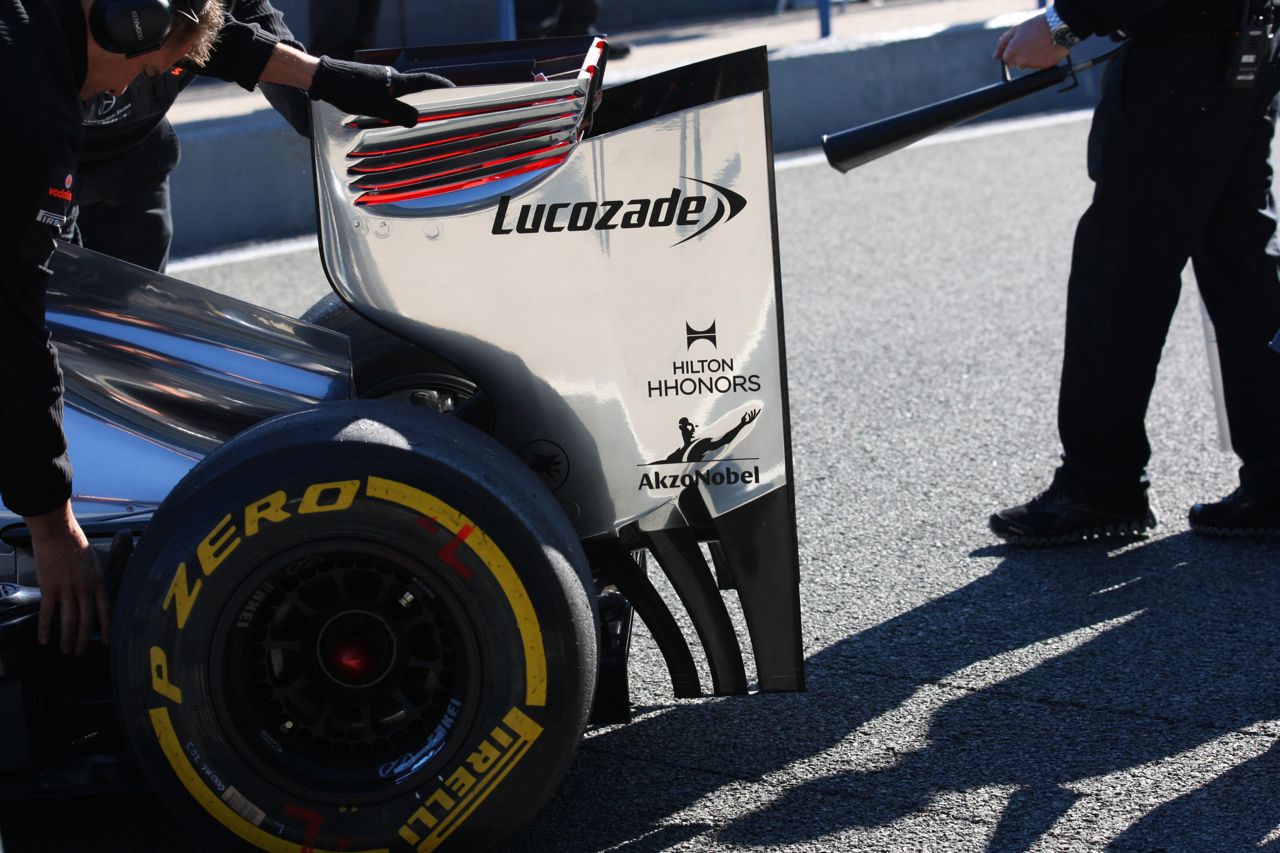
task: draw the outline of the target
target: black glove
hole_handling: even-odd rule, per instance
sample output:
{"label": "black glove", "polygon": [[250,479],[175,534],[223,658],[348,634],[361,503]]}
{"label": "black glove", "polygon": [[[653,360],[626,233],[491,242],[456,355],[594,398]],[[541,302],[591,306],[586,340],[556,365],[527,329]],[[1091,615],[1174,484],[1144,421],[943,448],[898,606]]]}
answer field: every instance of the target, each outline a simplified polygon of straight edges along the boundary
{"label": "black glove", "polygon": [[410,128],[416,125],[418,117],[417,108],[396,99],[403,95],[428,89],[453,87],[454,83],[443,77],[425,72],[401,73],[388,66],[345,61],[322,56],[309,91],[311,99],[324,101],[346,112],[377,117]]}

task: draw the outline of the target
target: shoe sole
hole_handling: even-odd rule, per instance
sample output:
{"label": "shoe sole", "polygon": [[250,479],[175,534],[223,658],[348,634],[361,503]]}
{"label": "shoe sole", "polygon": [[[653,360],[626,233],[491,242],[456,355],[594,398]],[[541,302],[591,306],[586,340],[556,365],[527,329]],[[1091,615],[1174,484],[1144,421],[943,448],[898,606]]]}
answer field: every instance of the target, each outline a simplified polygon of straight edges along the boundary
{"label": "shoe sole", "polygon": [[1190,529],[1196,534],[1211,538],[1271,541],[1280,539],[1280,530],[1272,528],[1254,528],[1220,527],[1191,524]]}
{"label": "shoe sole", "polygon": [[1145,519],[1137,519],[1125,520],[1102,526],[1050,536],[1025,535],[1010,531],[999,531],[989,524],[993,533],[1009,544],[1027,547],[1047,547],[1079,544],[1098,541],[1111,541],[1134,540],[1146,538],[1146,531],[1153,529],[1157,526],[1157,520],[1153,513],[1149,513]]}

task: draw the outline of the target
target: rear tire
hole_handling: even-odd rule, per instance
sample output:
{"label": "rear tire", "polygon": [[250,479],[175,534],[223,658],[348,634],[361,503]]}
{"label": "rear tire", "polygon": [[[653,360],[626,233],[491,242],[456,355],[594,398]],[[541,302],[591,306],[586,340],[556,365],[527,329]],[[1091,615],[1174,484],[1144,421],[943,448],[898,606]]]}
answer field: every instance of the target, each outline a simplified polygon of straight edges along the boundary
{"label": "rear tire", "polygon": [[351,345],[354,384],[357,396],[366,399],[392,399],[405,400],[448,414],[477,393],[477,386],[461,369],[448,360],[397,337],[362,317],[331,293],[325,296],[304,313],[301,320],[347,335]]}
{"label": "rear tire", "polygon": [[354,401],[286,415],[249,430],[206,458],[175,489],[146,530],[117,601],[111,665],[118,708],[134,753],[162,797],[220,851],[236,845],[272,850],[487,850],[510,838],[546,801],[567,771],[586,722],[595,681],[597,629],[589,572],[574,530],[542,483],[509,451],[453,418],[430,415],[395,403]]}

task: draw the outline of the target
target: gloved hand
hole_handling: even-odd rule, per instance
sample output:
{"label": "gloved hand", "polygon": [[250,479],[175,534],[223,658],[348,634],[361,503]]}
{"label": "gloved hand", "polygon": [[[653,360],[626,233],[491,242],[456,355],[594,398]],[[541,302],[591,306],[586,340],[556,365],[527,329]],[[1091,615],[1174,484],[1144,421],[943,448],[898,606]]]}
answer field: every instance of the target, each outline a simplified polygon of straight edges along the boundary
{"label": "gloved hand", "polygon": [[414,107],[396,99],[403,95],[428,89],[453,87],[453,83],[444,77],[426,72],[401,73],[388,66],[353,62],[322,56],[309,91],[311,99],[324,101],[347,112],[377,117],[410,128],[417,124],[418,112]]}

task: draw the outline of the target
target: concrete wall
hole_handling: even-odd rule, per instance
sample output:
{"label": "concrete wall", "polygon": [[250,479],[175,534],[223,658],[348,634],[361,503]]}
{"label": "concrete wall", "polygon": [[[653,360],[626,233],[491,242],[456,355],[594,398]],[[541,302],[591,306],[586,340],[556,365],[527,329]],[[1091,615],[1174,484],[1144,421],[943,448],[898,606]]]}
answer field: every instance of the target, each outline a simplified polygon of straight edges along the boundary
{"label": "concrete wall", "polygon": [[[608,32],[612,30],[637,29],[688,20],[705,19],[730,15],[757,14],[774,11],[777,0],[670,0],[601,0],[602,8],[599,24],[600,31]],[[813,6],[813,0],[808,0],[807,6]]]}
{"label": "concrete wall", "polygon": [[[784,152],[819,147],[822,135],[890,115],[997,82],[993,63],[974,60],[990,51],[994,33],[976,24],[949,29],[931,37],[877,44],[831,43],[775,53],[770,60],[771,96],[775,150]],[[309,146],[270,110],[236,118],[179,125],[184,154],[174,178],[175,255],[187,255],[224,245],[303,234],[314,230],[315,220]],[[993,118],[1087,107],[1097,102],[1101,72],[1095,69],[1082,77],[1080,88],[1067,93],[1043,92],[989,115]]]}
{"label": "concrete wall", "polygon": [[177,126],[183,155],[171,183],[175,236],[172,254],[188,255],[232,244],[294,236],[316,230],[310,143],[296,134],[276,112],[268,109],[231,119],[194,122]]}

